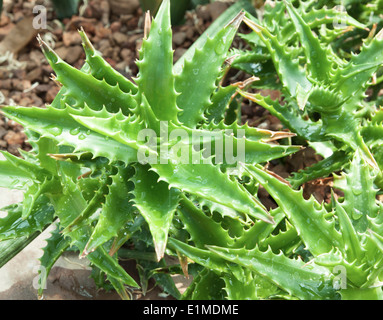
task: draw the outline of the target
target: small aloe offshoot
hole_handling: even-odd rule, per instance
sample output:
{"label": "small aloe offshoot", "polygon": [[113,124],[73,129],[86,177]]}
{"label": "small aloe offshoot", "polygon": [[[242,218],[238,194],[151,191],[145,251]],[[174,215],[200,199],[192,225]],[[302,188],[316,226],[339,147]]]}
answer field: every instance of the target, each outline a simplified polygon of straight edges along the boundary
{"label": "small aloe offshoot", "polygon": [[[224,223],[230,223],[239,233],[255,223],[259,226],[274,226],[280,219],[280,213],[270,213],[256,196],[257,186],[251,182],[251,175],[239,170],[235,159],[241,155],[236,150],[244,150],[242,162],[255,165],[286,156],[300,150],[299,146],[277,144],[277,140],[296,135],[289,132],[275,132],[253,128],[235,121],[225,122],[225,115],[237,86],[230,87],[227,92],[219,85],[230,46],[245,13],[239,12],[211,37],[207,37],[179,64],[173,66],[172,35],[170,21],[170,1],[164,0],[153,22],[147,19],[145,36],[137,65],[140,72],[133,83],[112,68],[93,47],[83,30],[80,31],[86,56],[86,62],[81,70],[71,67],[39,38],[41,47],[55,74],[54,79],[62,88],[53,103],[44,108],[5,106],[1,108],[3,114],[24,126],[33,150],[19,158],[4,152],[5,160],[0,161],[0,186],[21,189],[25,195],[23,203],[3,209],[9,213],[6,218],[0,219],[1,241],[11,241],[34,235],[52,224],[56,226],[40,260],[42,265],[48,272],[63,252],[71,248],[79,250],[81,257],[87,257],[94,269],[93,277],[99,285],[106,286],[105,280],[124,298],[128,298],[126,285],[135,289],[140,286],[119,264],[119,255],[135,257],[141,266],[146,266],[141,273],[141,286],[145,292],[147,278],[153,276],[165,291],[178,298],[180,294],[168,274],[163,274],[158,270],[168,267],[163,259],[166,252],[180,257],[180,264],[186,272],[185,257],[182,249],[174,248],[174,242],[189,242],[190,234],[197,231],[200,221],[207,221],[206,227],[218,230],[207,244],[214,245],[234,241],[210,214],[218,213]],[[41,276],[41,286],[46,280],[46,274]],[[205,141],[214,142],[209,147]]]}

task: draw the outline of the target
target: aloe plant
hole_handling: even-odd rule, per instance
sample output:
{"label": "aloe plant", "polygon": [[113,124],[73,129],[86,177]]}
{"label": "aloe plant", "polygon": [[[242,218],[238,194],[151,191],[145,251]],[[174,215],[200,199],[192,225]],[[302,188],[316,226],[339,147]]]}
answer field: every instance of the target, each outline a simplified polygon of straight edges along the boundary
{"label": "aloe plant", "polygon": [[[358,28],[365,27],[345,14],[324,8],[317,11],[305,11],[312,1],[302,2],[299,8],[295,8],[287,1],[277,1],[274,7],[268,7],[262,22],[248,14],[244,21],[255,33],[242,37],[251,42],[252,52],[232,51],[233,65],[261,78],[252,87],[281,90],[283,102],[242,90],[237,90],[241,95],[266,108],[303,141],[315,142],[318,149],[330,145],[333,152],[331,156],[285,180],[257,165],[243,164],[241,175],[253,179],[265,188],[279,206],[271,212],[276,221],[275,225],[258,222],[244,232],[231,237],[229,231],[225,235],[210,231],[218,237],[208,239],[202,238],[206,232],[185,225],[197,247],[171,238],[170,245],[205,267],[205,273],[201,273],[183,298],[207,298],[206,293],[201,290],[201,281],[207,288],[222,279],[220,286],[229,299],[268,299],[277,298],[309,300],[313,299],[382,300],[382,204],[377,199],[381,184],[380,152],[381,111],[377,106],[375,100],[365,101],[365,92],[373,75],[383,64],[380,53],[382,42],[381,32],[364,42],[360,53],[354,55],[348,60],[339,58],[332,50],[325,31],[320,38],[312,30],[322,23],[326,24],[340,18]],[[303,189],[297,190],[304,182],[332,174],[334,175],[334,186],[345,194],[339,199],[334,194],[330,203],[319,203],[312,195],[310,199],[304,199]],[[333,173],[343,171],[340,176]]]}
{"label": "aloe plant", "polygon": [[[241,172],[262,185],[279,205],[272,213],[278,226],[266,225],[262,221],[234,239],[226,236],[228,240],[225,245],[220,242],[221,236],[215,242],[197,250],[174,239],[170,244],[224,279],[225,283],[222,287],[230,298],[255,299],[260,298],[337,299],[382,299],[382,221],[381,202],[376,200],[381,184],[380,140],[381,112],[377,107],[375,100],[365,101],[365,92],[373,75],[383,64],[380,53],[383,41],[381,32],[361,45],[361,51],[348,60],[340,58],[333,52],[323,27],[319,33],[313,33],[314,28],[340,18],[359,29],[365,27],[347,15],[326,8],[310,12],[306,10],[311,1],[301,2],[298,8],[293,7],[289,1],[277,1],[274,7],[268,7],[262,22],[248,14],[244,21],[255,32],[242,37],[249,41],[253,50],[249,52],[232,51],[233,66],[260,77],[260,81],[254,82],[254,88],[268,88],[281,91],[283,103],[261,95],[238,90],[241,95],[266,108],[303,141],[314,142],[318,148],[330,145],[333,152],[331,156],[285,180],[257,165],[244,164]],[[313,196],[309,199],[303,198],[303,189],[297,190],[304,182],[332,174],[335,176],[335,187],[344,192],[343,198],[332,197],[331,203],[325,204],[317,202]],[[190,289],[189,297],[199,296]],[[230,267],[222,268],[224,262],[231,263]],[[333,173],[344,170],[340,176]]]}
{"label": "aloe plant", "polygon": [[[80,30],[87,61],[81,70],[71,67],[40,39],[40,45],[55,74],[52,79],[62,87],[55,100],[44,108],[1,106],[2,114],[24,126],[32,148],[31,152],[21,151],[22,158],[3,152],[5,160],[0,161],[0,186],[24,190],[24,202],[1,209],[9,214],[0,220],[1,267],[49,225],[55,226],[40,261],[45,270],[40,279],[42,288],[54,263],[67,250],[74,250],[91,262],[93,278],[98,286],[116,290],[124,300],[130,297],[129,291],[139,287],[145,294],[149,278],[154,278],[164,291],[179,299],[209,300],[214,299],[382,299],[383,243],[381,191],[381,154],[382,112],[374,104],[375,100],[365,101],[363,97],[373,73],[383,64],[379,53],[383,42],[381,32],[364,43],[361,52],[347,60],[339,58],[330,46],[330,38],[340,36],[325,31],[320,37],[311,30],[339,18],[339,13],[327,9],[306,13],[307,3],[296,9],[288,2],[278,2],[262,22],[239,8],[246,2],[236,3],[173,65],[173,58],[169,0],[164,0],[153,22],[147,14],[145,36],[137,65],[140,72],[132,82],[110,67],[94,48],[84,32]],[[293,139],[314,143],[318,149],[329,147],[334,153],[317,164],[293,175],[286,180],[263,168],[267,162],[282,159],[302,148],[289,142]],[[274,132],[239,123],[237,110],[242,100],[248,98],[280,118],[289,130]],[[305,200],[302,189],[296,191],[304,182],[326,175],[334,176],[334,187],[343,192],[341,198],[333,194],[330,203],[320,203],[313,197]],[[245,81],[223,85],[229,67],[248,63],[252,58],[269,64],[269,78],[261,78],[263,69]],[[245,37],[250,41],[254,52],[229,51],[242,20],[256,33]],[[170,274],[192,275],[194,280],[181,296]],[[119,263],[119,258],[136,259],[140,278],[139,284]],[[250,91],[251,87],[280,89],[285,103]],[[267,208],[257,196],[261,185],[277,204],[274,209]],[[358,28],[365,28],[359,22],[342,13],[341,18]],[[179,264],[167,265],[166,255],[177,257]]]}
{"label": "aloe plant", "polygon": [[[274,143],[277,140],[293,136],[288,132],[275,132],[254,128],[234,122],[226,125],[222,119],[230,101],[213,98],[228,51],[244,15],[241,11],[211,38],[206,37],[182,64],[173,67],[172,35],[170,21],[170,0],[165,0],[152,23],[146,23],[147,28],[138,62],[139,74],[133,83],[114,70],[95,50],[84,32],[80,31],[86,55],[86,63],[81,70],[71,67],[39,38],[41,47],[55,73],[54,80],[62,88],[53,103],[44,108],[3,106],[1,113],[23,125],[33,148],[31,152],[22,152],[22,159],[3,152],[6,160],[0,161],[1,186],[24,190],[24,202],[3,209],[9,214],[0,221],[0,239],[7,242],[30,237],[52,224],[57,226],[47,244],[40,262],[47,272],[41,277],[41,286],[45,283],[49,271],[64,251],[75,248],[82,257],[87,257],[95,270],[94,277],[100,285],[106,286],[104,279],[124,298],[128,297],[126,286],[136,289],[140,285],[118,264],[119,248],[126,255],[137,253],[136,259],[146,267],[142,273],[142,288],[150,275],[168,292],[179,298],[179,293],[169,276],[154,271],[165,266],[164,257],[170,235],[177,241],[186,240],[183,228],[184,222],[196,228],[203,205],[231,220],[239,228],[259,220],[269,224],[275,220],[257,197],[253,186],[245,184],[236,173],[237,163],[221,156],[242,145],[246,148],[245,161],[254,165],[291,154],[301,147]],[[206,138],[213,142],[210,154],[206,155]],[[196,216],[184,216],[185,210],[196,211]],[[126,250],[126,244],[133,246],[134,250]],[[11,253],[5,253],[4,261],[10,257]],[[186,156],[180,157],[179,152],[185,152]],[[155,252],[155,262],[150,262]],[[141,257],[151,257],[147,261]]]}

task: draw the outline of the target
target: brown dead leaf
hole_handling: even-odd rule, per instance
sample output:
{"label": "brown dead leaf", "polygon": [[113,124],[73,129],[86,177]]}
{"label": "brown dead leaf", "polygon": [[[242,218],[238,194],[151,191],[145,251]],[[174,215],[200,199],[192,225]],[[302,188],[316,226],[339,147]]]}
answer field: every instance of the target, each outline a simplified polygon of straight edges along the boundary
{"label": "brown dead leaf", "polygon": [[25,18],[21,20],[13,27],[0,44],[0,54],[4,54],[8,51],[16,54],[22,49],[30,43],[37,35],[40,30],[33,28],[33,21],[34,17],[30,16]]}

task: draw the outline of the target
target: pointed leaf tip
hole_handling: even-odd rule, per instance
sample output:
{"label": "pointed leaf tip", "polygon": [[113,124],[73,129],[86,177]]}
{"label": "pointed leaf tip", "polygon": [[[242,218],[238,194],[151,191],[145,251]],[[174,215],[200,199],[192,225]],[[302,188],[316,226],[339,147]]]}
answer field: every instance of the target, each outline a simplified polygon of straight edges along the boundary
{"label": "pointed leaf tip", "polygon": [[246,11],[242,10],[224,27],[226,28],[228,26],[232,26],[236,29],[238,29],[240,25],[245,17],[245,12]]}
{"label": "pointed leaf tip", "polygon": [[166,245],[166,242],[159,242],[161,243],[156,242],[154,243],[156,255],[158,263],[164,256],[165,254]]}
{"label": "pointed leaf tip", "polygon": [[37,39],[38,42],[43,51],[48,51],[52,49],[48,46],[48,45],[42,38],[40,34],[38,34]]}
{"label": "pointed leaf tip", "polygon": [[84,30],[82,26],[80,30],[78,30],[80,36],[82,40],[83,48],[84,46],[85,50],[90,50],[90,52],[94,52],[95,50],[87,35]]}
{"label": "pointed leaf tip", "polygon": [[145,15],[144,32],[144,38],[145,40],[148,39],[148,36],[150,32],[151,28],[152,21],[151,18],[150,11],[148,10]]}

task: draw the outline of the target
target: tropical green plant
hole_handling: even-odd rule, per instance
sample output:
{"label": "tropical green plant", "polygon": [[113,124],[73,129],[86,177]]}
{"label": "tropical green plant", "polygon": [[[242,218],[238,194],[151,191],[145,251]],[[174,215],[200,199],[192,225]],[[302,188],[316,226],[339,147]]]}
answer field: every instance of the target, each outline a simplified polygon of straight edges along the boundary
{"label": "tropical green plant", "polygon": [[[291,154],[299,150],[299,146],[277,144],[276,140],[293,136],[288,132],[275,132],[253,128],[233,122],[227,125],[223,120],[229,101],[226,96],[214,96],[227,54],[244,14],[238,10],[211,38],[205,37],[193,51],[190,59],[181,60],[173,67],[172,35],[170,21],[170,0],[165,0],[152,24],[147,14],[146,31],[138,63],[139,74],[133,83],[110,67],[95,50],[84,32],[80,31],[86,55],[86,63],[81,70],[75,69],[63,61],[39,38],[42,49],[55,73],[53,80],[62,87],[54,102],[45,108],[2,106],[2,113],[23,125],[32,147],[32,152],[22,152],[21,159],[3,151],[6,160],[0,161],[0,186],[24,190],[24,202],[2,209],[9,214],[0,220],[0,241],[9,248],[0,255],[2,265],[44,228],[52,224],[57,226],[47,244],[40,262],[45,271],[40,280],[42,287],[51,268],[65,250],[78,250],[82,257],[87,257],[94,268],[94,279],[105,287],[104,277],[122,297],[128,297],[125,286],[138,287],[137,283],[118,263],[119,254],[136,258],[143,267],[141,287],[153,275],[166,291],[179,298],[179,294],[169,275],[156,270],[166,267],[164,257],[170,233],[173,242],[189,240],[184,224],[197,229],[201,219],[207,219],[214,229],[221,228],[212,218],[204,215],[203,209],[219,213],[225,221],[238,228],[251,225],[255,220],[273,222],[273,217],[255,195],[255,185],[245,183],[237,173],[235,164],[228,158],[217,159],[242,144],[246,149],[245,161],[254,165]],[[210,154],[206,156],[206,138],[213,142]],[[186,210],[195,211],[194,215],[188,215]],[[170,250],[169,254],[177,254],[177,250]]]}
{"label": "tropical green plant", "polygon": [[[327,0],[322,2],[327,6],[331,6],[338,5],[338,8],[344,11],[346,10],[353,17],[368,27],[366,29],[359,28],[349,31],[342,35],[332,43],[333,48],[341,54],[349,57],[351,53],[359,51],[361,43],[368,38],[372,38],[377,30],[380,30],[383,26],[383,22],[381,18],[381,13],[383,9],[383,3],[381,0],[367,1],[338,1],[334,3],[334,1]],[[382,67],[376,72],[376,76],[370,88],[373,99],[377,101],[378,105],[382,103],[382,98],[379,94],[380,90],[383,89],[383,69]],[[340,3],[344,6],[339,7]]]}
{"label": "tropical green plant", "polygon": [[[56,226],[40,260],[46,272],[40,276],[42,286],[56,260],[67,250],[74,250],[91,262],[95,282],[101,287],[115,289],[122,298],[129,298],[129,288],[139,288],[146,292],[148,278],[154,278],[164,291],[179,299],[382,299],[383,253],[382,204],[378,197],[381,193],[381,168],[383,159],[381,150],[382,114],[374,98],[367,100],[365,95],[373,75],[382,64],[382,30],[362,43],[360,52],[345,59],[330,44],[343,33],[325,26],[339,19],[357,28],[366,27],[346,14],[324,8],[309,13],[306,9],[309,1],[296,8],[288,1],[276,1],[274,7],[267,7],[263,21],[240,9],[247,1],[235,3],[173,66],[172,38],[170,20],[170,0],[164,0],[153,22],[147,14],[145,35],[138,63],[138,77],[131,82],[110,67],[95,50],[84,32],[80,30],[87,61],[81,70],[71,67],[40,39],[42,49],[56,75],[52,77],[62,88],[53,103],[45,108],[2,106],[1,113],[23,125],[32,147],[32,152],[21,151],[22,158],[3,153],[6,160],[0,161],[0,186],[24,190],[24,202],[1,209],[9,214],[0,221],[0,266],[7,262],[49,225]],[[304,144],[308,143],[320,152],[325,148],[333,152],[331,156],[300,172],[294,173],[286,180],[263,168],[268,161],[280,161],[302,148],[291,144],[292,140]],[[239,108],[242,99],[249,99],[264,107],[281,120],[287,130],[275,132],[241,124]],[[328,175],[334,176],[334,187],[344,193],[338,197],[333,191],[330,203],[319,203],[313,196],[305,200],[302,188],[296,191],[304,182]],[[253,52],[229,51],[242,19],[255,32],[242,37],[250,42]],[[224,85],[230,66],[249,71],[251,77],[245,81]],[[119,264],[119,258],[136,259],[140,276],[139,285]],[[181,296],[169,274],[193,275],[192,283]],[[275,209],[268,209],[257,196],[262,185],[276,203]],[[282,98],[276,101],[253,92],[254,88],[280,90]],[[165,256],[177,256],[179,264],[169,266]],[[260,68],[250,68],[250,61]]]}
{"label": "tropical green plant", "polygon": [[[354,54],[348,59],[337,57],[331,46],[331,41],[343,33],[324,25],[340,19],[357,28],[365,27],[344,13],[324,8],[312,11],[306,11],[311,1],[301,2],[298,8],[293,7],[289,1],[275,1],[275,6],[266,7],[263,21],[249,15],[244,20],[254,33],[242,36],[251,43],[252,51],[244,52],[233,50],[231,55],[234,66],[260,78],[258,82],[254,82],[254,89],[265,88],[281,91],[282,99],[275,101],[258,93],[251,93],[238,89],[240,94],[268,110],[274,115],[302,141],[307,141],[319,151],[329,147],[333,154],[314,165],[291,175],[286,181],[258,165],[243,164],[243,171],[262,185],[279,205],[275,212],[284,214],[277,227],[268,226],[268,233],[254,235],[254,241],[240,241],[236,244],[229,243],[204,246],[204,261],[198,261],[216,272],[227,273],[224,277],[226,285],[231,280],[238,285],[225,292],[238,293],[246,283],[255,298],[287,297],[303,299],[382,299],[382,203],[376,199],[381,189],[381,111],[374,99],[367,100],[366,92],[374,75],[383,64],[382,55],[383,38],[382,30],[374,37],[370,37],[360,46],[358,54]],[[330,203],[319,203],[312,197],[306,200],[303,196],[303,189],[296,191],[304,182],[333,174],[335,187],[342,191],[344,196],[338,199],[334,194]],[[197,254],[192,247],[176,242],[177,248],[196,261]],[[268,281],[283,290],[284,294],[274,288],[266,293],[261,291],[270,288]],[[222,259],[233,264],[227,268],[222,269]],[[258,285],[260,289],[255,295],[254,288]],[[319,32],[312,31],[323,24]],[[333,32],[332,40],[326,37]],[[339,176],[333,173],[342,171]],[[232,275],[226,278],[230,270]]]}
{"label": "tropical green plant", "polygon": [[[316,11],[307,11],[307,6],[313,1],[301,2],[298,8],[293,7],[289,1],[276,1],[273,7],[267,7],[263,21],[249,15],[244,20],[254,33],[243,37],[251,42],[253,51],[248,52],[232,51],[232,65],[260,78],[253,85],[255,89],[264,88],[278,90],[283,94],[279,102],[258,93],[251,93],[238,89],[240,94],[268,110],[274,115],[302,141],[308,141],[320,151],[330,146],[331,156],[300,172],[292,174],[287,181],[258,165],[244,164],[242,174],[254,179],[266,189],[279,206],[274,210],[276,225],[267,225],[263,222],[256,223],[248,230],[234,238],[226,234],[227,243],[221,244],[223,236],[216,238],[213,246],[206,241],[198,248],[171,239],[170,244],[193,260],[205,266],[211,273],[205,272],[190,289],[186,298],[204,297],[212,293],[200,292],[201,288],[211,287],[220,277],[227,297],[240,299],[279,298],[318,299],[383,299],[382,286],[382,203],[376,199],[381,190],[381,112],[374,99],[366,100],[365,92],[371,84],[372,75],[383,65],[381,53],[383,44],[381,31],[374,38],[370,37],[361,45],[360,52],[347,60],[339,57],[333,52],[328,36],[334,39],[343,32],[322,26],[320,32],[313,33],[313,29],[340,19],[358,28],[365,28],[360,23],[343,13],[323,8]],[[330,203],[320,203],[312,197],[306,200],[303,195],[303,189],[296,191],[302,183],[333,174],[335,187],[345,195],[337,199],[334,193]],[[194,230],[194,239],[202,239],[202,231]],[[223,269],[222,263],[232,263]],[[333,173],[342,171],[340,176]]]}
{"label": "tropical green plant", "polygon": [[[250,93],[239,89],[240,94],[264,107],[274,115],[302,141],[315,142],[314,146],[320,151],[330,146],[331,156],[285,180],[259,166],[244,164],[243,171],[262,185],[279,205],[273,212],[283,214],[275,227],[259,222],[266,230],[256,224],[233,242],[227,241],[225,245],[220,244],[200,246],[201,251],[172,239],[170,243],[190,258],[214,272],[214,276],[208,274],[203,287],[208,287],[218,281],[217,273],[224,282],[222,286],[230,298],[248,299],[271,298],[329,299],[382,299],[382,205],[377,196],[381,189],[380,131],[381,125],[381,113],[374,100],[366,101],[365,93],[374,74],[383,64],[381,54],[383,41],[381,32],[363,43],[359,54],[353,56],[348,60],[337,57],[326,38],[330,33],[325,31],[314,33],[313,29],[324,23],[330,23],[340,19],[356,27],[365,27],[345,14],[323,8],[317,11],[305,11],[309,2],[301,2],[301,7],[295,8],[287,1],[282,2],[276,1],[274,7],[267,7],[263,22],[248,15],[244,22],[256,32],[242,37],[251,41],[253,51],[247,52],[233,51],[231,57],[234,65],[260,78],[253,87],[280,90],[282,97],[281,101],[275,101],[258,93]],[[344,192],[344,197],[337,199],[334,195],[330,203],[319,203],[314,198],[304,199],[303,190],[295,191],[305,182],[343,170],[343,174],[335,176],[335,187]],[[189,291],[190,297],[203,297],[204,293],[195,293],[203,280],[199,280]],[[232,263],[230,267],[222,268],[223,262]],[[194,240],[202,236],[195,230]],[[203,259],[197,257],[204,254]]]}

